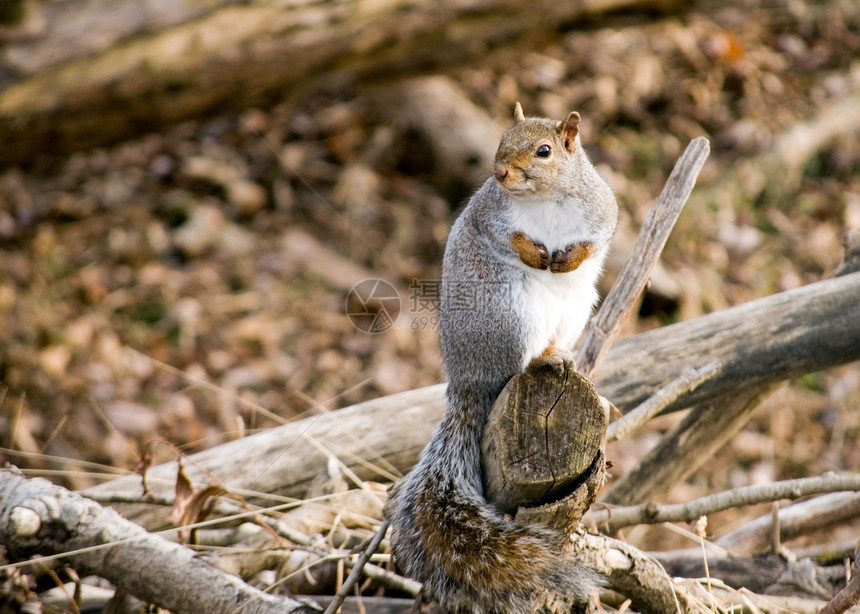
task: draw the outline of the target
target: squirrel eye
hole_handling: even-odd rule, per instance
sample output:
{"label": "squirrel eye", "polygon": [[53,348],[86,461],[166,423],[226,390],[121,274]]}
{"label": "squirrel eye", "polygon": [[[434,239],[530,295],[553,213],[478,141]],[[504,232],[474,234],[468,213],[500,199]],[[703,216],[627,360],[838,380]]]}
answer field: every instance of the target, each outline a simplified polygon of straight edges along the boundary
{"label": "squirrel eye", "polygon": [[551,153],[551,149],[549,145],[543,144],[537,149],[536,154],[539,157],[545,158],[549,157]]}

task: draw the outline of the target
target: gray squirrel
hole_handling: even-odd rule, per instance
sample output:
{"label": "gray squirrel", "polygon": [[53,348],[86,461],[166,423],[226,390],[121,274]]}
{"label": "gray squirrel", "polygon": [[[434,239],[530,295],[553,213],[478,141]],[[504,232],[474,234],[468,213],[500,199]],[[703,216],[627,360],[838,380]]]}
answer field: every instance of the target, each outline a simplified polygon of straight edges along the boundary
{"label": "gray squirrel", "polygon": [[412,471],[391,489],[385,513],[392,525],[392,549],[397,565],[409,576],[423,583],[423,597],[436,600],[445,613],[516,614],[535,611],[534,595],[543,590],[582,603],[601,581],[595,571],[563,561],[557,554],[568,536],[543,528],[518,524],[484,499],[480,442],[488,412],[507,381],[535,360],[558,368],[572,361],[572,351],[598,297],[596,285],[617,222],[617,202],[608,184],[597,174],[582,148],[579,135],[580,114],[572,111],[565,121],[526,117],[517,102],[514,125],[503,134],[495,158],[493,175],[479,188],[452,227],[444,255],[441,280],[440,335],[444,366],[448,380],[446,413]]}

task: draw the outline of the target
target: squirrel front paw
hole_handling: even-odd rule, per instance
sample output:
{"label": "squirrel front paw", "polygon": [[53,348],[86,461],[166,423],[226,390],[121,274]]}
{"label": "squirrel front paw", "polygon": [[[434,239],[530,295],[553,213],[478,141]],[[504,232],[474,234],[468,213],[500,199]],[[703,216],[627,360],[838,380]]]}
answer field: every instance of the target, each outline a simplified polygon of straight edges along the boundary
{"label": "squirrel front paw", "polygon": [[581,242],[583,243],[572,244],[568,246],[563,250],[556,250],[552,255],[549,268],[552,273],[563,273],[570,272],[577,269],[582,263],[587,258],[593,253],[595,247],[592,242]]}
{"label": "squirrel front paw", "polygon": [[551,266],[551,260],[549,252],[543,244],[537,243],[530,238],[523,232],[517,231],[510,236],[510,243],[518,255],[521,261],[529,267],[541,270],[545,270]]}

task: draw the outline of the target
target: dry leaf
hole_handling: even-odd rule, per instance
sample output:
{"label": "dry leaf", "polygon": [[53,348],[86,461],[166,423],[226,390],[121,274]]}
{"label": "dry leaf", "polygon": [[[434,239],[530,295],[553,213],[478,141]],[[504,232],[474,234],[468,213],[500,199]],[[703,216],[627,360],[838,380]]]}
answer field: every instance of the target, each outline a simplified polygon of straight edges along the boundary
{"label": "dry leaf", "polygon": [[228,492],[219,485],[210,485],[198,491],[193,486],[185,471],[180,457],[178,465],[174,504],[168,517],[169,521],[180,528],[178,535],[180,543],[187,543],[193,540],[194,529],[189,527],[205,519],[209,512],[208,503],[214,498]]}

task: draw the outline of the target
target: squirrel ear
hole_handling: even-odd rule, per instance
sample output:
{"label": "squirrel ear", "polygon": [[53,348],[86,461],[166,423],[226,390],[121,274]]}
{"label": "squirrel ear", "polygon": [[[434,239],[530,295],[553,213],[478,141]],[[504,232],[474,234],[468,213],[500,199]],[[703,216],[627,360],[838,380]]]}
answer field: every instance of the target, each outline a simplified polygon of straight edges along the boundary
{"label": "squirrel ear", "polygon": [[573,143],[576,137],[579,133],[579,126],[581,119],[579,112],[572,111],[562,125],[560,130],[564,135],[564,144],[566,149],[572,150]]}
{"label": "squirrel ear", "polygon": [[525,117],[520,102],[516,102],[515,109],[515,121],[518,123],[524,121]]}

